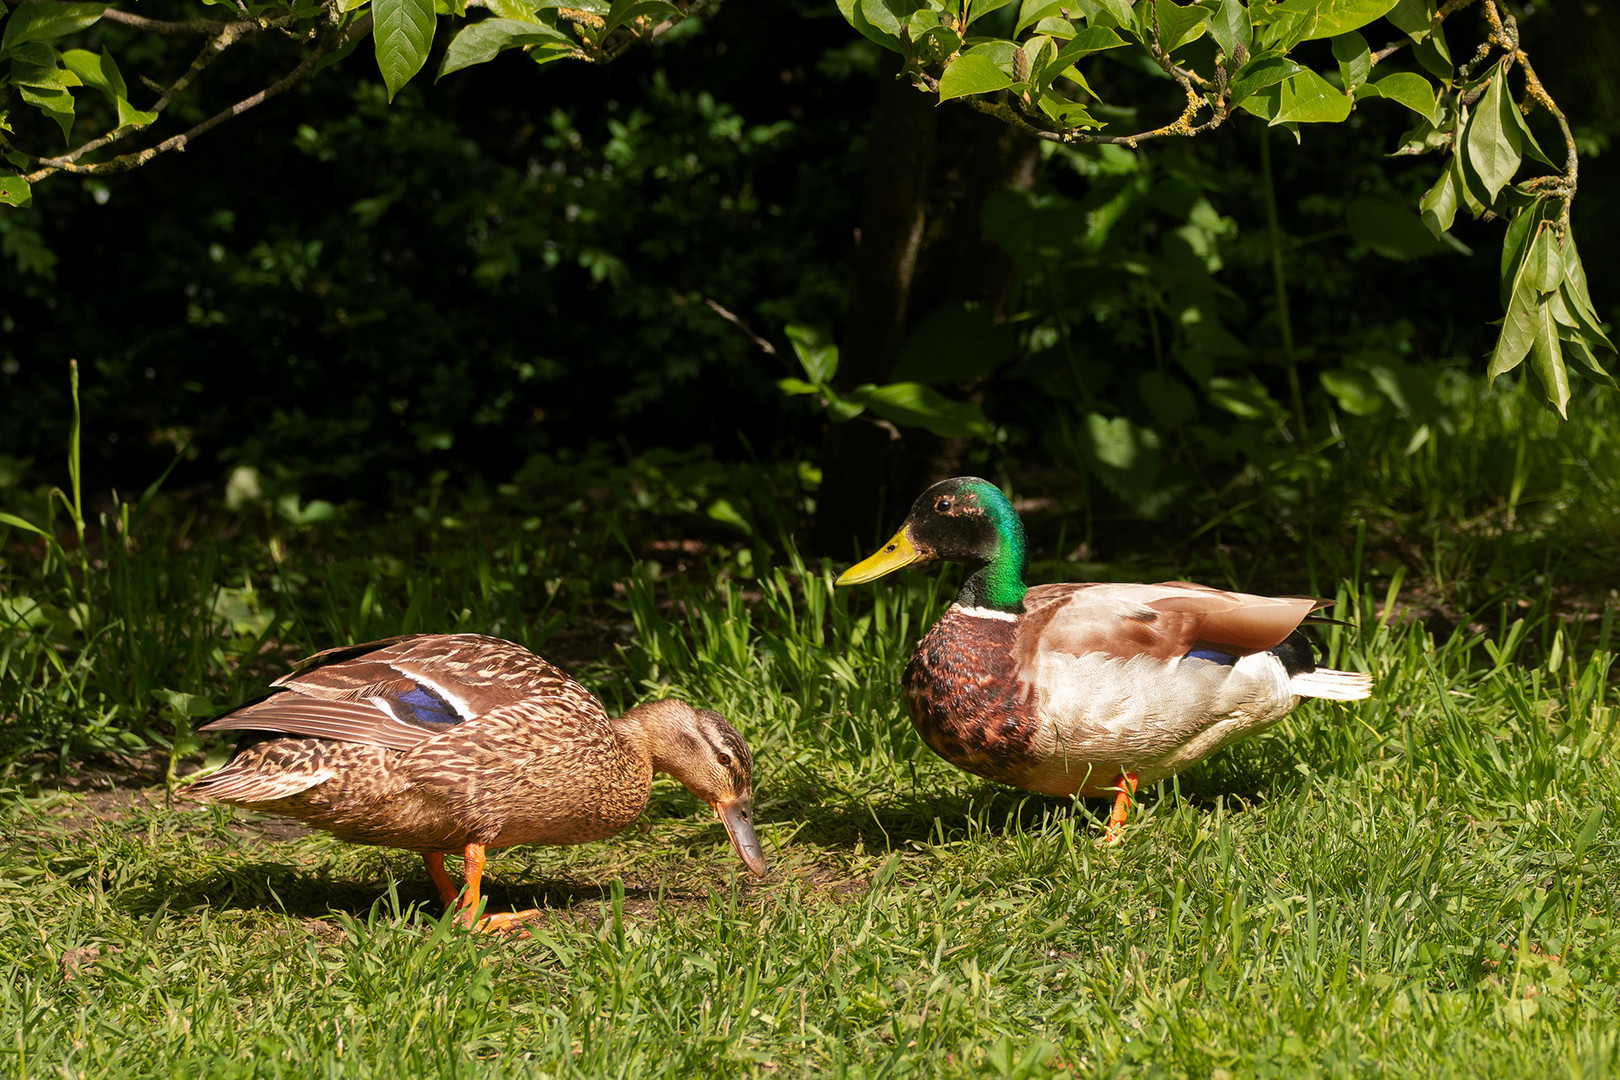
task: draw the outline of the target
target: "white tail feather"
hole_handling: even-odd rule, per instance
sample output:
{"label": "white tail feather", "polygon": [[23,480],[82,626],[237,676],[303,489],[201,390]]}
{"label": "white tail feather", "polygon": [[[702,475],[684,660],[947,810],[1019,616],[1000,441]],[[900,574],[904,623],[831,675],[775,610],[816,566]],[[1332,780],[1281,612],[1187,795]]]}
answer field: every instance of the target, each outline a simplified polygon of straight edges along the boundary
{"label": "white tail feather", "polygon": [[1290,676],[1289,689],[1292,695],[1345,701],[1360,700],[1370,696],[1372,684],[1371,676],[1361,673],[1348,672],[1324,668],[1318,668],[1311,672]]}

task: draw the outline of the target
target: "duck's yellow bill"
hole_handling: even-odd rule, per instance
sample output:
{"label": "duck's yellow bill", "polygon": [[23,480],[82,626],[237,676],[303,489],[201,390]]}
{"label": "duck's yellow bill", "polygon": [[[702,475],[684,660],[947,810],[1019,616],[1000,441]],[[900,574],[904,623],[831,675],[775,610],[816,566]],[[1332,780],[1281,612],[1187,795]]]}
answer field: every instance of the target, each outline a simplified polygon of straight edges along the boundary
{"label": "duck's yellow bill", "polygon": [[882,549],[845,571],[834,583],[839,586],[858,584],[871,581],[919,560],[925,557],[913,547],[903,527]]}

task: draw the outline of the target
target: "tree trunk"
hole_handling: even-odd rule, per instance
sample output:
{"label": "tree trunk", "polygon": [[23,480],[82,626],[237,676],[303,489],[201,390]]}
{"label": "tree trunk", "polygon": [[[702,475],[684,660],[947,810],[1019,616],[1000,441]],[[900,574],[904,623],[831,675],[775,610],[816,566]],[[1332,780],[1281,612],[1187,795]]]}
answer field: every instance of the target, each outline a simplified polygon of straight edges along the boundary
{"label": "tree trunk", "polygon": [[[1038,143],[991,118],[952,106],[941,109],[931,96],[892,79],[880,91],[872,119],[856,255],[837,379],[840,389],[887,381],[913,324],[943,303],[973,299],[988,306],[996,322],[1004,319],[1018,279],[1013,261],[986,236],[981,223],[984,200],[1002,187],[1032,187],[1039,159]],[[835,556],[867,547],[895,527],[915,496],[931,481],[958,473],[970,441],[937,437],[921,428],[899,429],[864,416],[829,426],[824,443],[814,539],[818,548]],[[945,387],[953,396],[972,396],[975,388]]]}

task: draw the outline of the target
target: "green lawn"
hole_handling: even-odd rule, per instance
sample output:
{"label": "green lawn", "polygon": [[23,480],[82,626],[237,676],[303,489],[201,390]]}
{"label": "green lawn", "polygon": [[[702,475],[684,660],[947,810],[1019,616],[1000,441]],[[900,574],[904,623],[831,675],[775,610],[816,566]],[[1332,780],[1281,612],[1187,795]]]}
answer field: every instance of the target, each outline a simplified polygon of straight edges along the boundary
{"label": "green lawn", "polygon": [[[1572,620],[1568,583],[1614,552],[1582,539],[1613,524],[1602,477],[1568,443],[1548,446],[1551,494],[1516,488],[1506,526],[1485,528],[1451,512],[1407,581],[1373,521],[1365,550],[1320,544],[1314,589],[1339,590],[1342,625],[1325,628],[1330,663],[1375,674],[1374,698],[1351,706],[1319,701],[1143,797],[1119,845],[1100,847],[1099,804],[1075,808],[982,782],[933,758],[901,715],[896,684],[907,649],[949,596],[949,584],[918,573],[834,595],[831,564],[805,567],[778,547],[702,552],[686,577],[647,562],[600,566],[601,594],[572,594],[565,578],[614,544],[516,528],[499,541],[476,525],[388,523],[388,544],[353,527],[352,549],[292,529],[191,545],[179,516],[125,545],[115,532],[82,563],[58,545],[33,558],[14,544],[5,584],[13,626],[0,649],[0,718],[8,735],[10,788],[0,795],[0,1072],[16,1077],[941,1076],[1604,1076],[1620,1071],[1620,841],[1611,592],[1588,589]],[[164,798],[165,745],[184,771],[198,758],[185,720],[250,693],[291,656],[332,642],[424,628],[485,630],[519,638],[565,661],[612,705],[668,691],[725,711],[755,748],[759,831],[773,865],[768,879],[749,879],[715,821],[679,785],[661,779],[644,822],[617,839],[576,849],[516,848],[492,859],[492,904],[550,908],[528,939],[483,939],[447,928],[419,857],[340,844],[253,816]],[[64,757],[89,781],[118,747],[157,767],[135,786],[75,793],[56,779]],[[1477,605],[1436,640],[1419,621],[1379,615],[1413,596]],[[603,640],[581,642],[572,612],[589,610]],[[1467,460],[1441,452],[1427,468],[1466,470]],[[1079,577],[1096,568],[1040,566],[1050,577]]]}

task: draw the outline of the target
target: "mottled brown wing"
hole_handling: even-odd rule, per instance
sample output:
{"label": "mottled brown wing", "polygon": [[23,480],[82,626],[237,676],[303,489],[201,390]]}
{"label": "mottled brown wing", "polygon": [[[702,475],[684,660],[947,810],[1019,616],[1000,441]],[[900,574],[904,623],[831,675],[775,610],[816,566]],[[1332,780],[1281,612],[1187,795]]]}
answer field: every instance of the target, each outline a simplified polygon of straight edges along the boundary
{"label": "mottled brown wing", "polygon": [[521,645],[484,635],[461,634],[457,635],[415,635],[372,643],[378,648],[359,646],[330,650],[309,659],[315,663],[277,681],[277,685],[308,696],[342,700],[393,696],[409,692],[412,685],[426,687],[445,700],[462,719],[487,714],[496,708],[546,694],[573,680]]}
{"label": "mottled brown wing", "polygon": [[1152,584],[1061,584],[1032,587],[1026,597],[1026,616],[1020,620],[1016,650],[1021,662],[1032,659],[1039,650],[1054,650],[1073,655],[1089,653],[1170,660],[1202,648],[1242,656],[1279,645],[1311,612],[1330,602],[1306,597],[1269,597],[1231,592],[1182,582]]}
{"label": "mottled brown wing", "polygon": [[284,691],[238,709],[202,726],[202,731],[255,730],[308,736],[408,750],[439,733],[432,729],[402,722],[371,702],[324,700]]}
{"label": "mottled brown wing", "polygon": [[561,696],[590,698],[576,682],[528,650],[508,641],[479,635],[416,635],[327,650],[310,658],[275,683],[281,691],[244,706],[206,725],[205,730],[265,730],[408,750],[433,737],[509,705]]}

